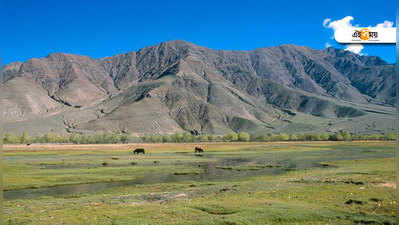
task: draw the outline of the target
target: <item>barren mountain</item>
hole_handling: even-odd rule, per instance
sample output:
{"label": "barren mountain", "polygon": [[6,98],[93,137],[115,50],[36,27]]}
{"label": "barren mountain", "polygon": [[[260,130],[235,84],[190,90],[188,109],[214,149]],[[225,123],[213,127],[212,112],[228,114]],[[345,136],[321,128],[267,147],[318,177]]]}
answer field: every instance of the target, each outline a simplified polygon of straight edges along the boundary
{"label": "barren mountain", "polygon": [[214,50],[183,41],[171,41],[142,49],[138,51],[99,59],[76,55],[60,53],[52,54],[44,58],[31,59],[23,63],[11,63],[3,69],[3,83],[0,87],[0,114],[7,123],[5,128],[16,132],[27,131],[33,133],[52,131],[59,132],[81,132],[104,131],[128,132],[139,135],[147,133],[169,133],[196,130],[203,133],[215,133],[219,134],[231,131],[268,132],[305,132],[326,131],[333,132],[343,129],[361,133],[390,131],[398,127],[394,106],[396,97],[397,82],[395,78],[394,65],[387,63],[377,57],[361,56],[345,51],[332,48],[318,50],[292,45],[256,49],[251,51],[236,51]]}

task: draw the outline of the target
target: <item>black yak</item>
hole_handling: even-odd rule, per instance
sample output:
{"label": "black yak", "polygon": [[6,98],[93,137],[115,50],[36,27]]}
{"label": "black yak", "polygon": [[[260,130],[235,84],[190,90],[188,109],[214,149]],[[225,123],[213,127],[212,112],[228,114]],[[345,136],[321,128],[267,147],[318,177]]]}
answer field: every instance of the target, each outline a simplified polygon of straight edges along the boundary
{"label": "black yak", "polygon": [[196,147],[195,148],[195,153],[203,153],[204,151],[202,148]]}
{"label": "black yak", "polygon": [[138,148],[134,150],[133,153],[134,154],[141,154],[139,153],[145,154],[145,152],[144,148]]}

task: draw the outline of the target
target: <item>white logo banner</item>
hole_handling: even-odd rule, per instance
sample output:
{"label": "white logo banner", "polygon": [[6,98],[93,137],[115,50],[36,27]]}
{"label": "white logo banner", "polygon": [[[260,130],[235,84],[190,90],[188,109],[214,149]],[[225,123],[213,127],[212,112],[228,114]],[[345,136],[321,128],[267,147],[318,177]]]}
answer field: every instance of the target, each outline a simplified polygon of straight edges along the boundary
{"label": "white logo banner", "polygon": [[396,28],[353,28],[351,29],[340,29],[335,32],[334,37],[337,42],[345,44],[349,43],[366,44],[368,43],[373,44],[377,44],[396,43]]}

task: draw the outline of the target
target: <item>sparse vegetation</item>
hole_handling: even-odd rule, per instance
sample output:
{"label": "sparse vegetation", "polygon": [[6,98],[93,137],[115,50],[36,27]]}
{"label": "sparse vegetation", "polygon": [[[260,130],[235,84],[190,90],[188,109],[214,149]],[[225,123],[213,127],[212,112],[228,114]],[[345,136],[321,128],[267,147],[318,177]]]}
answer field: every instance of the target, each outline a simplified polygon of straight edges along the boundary
{"label": "sparse vegetation", "polygon": [[300,133],[294,134],[286,134],[286,133],[259,135],[242,132],[239,133],[231,132],[225,135],[216,135],[210,134],[192,135],[188,132],[184,133],[177,133],[170,135],[158,135],[154,134],[135,139],[131,136],[126,134],[104,133],[98,134],[79,134],[75,133],[68,135],[58,135],[50,132],[43,135],[38,135],[32,138],[32,137],[24,131],[20,137],[10,132],[4,134],[4,144],[17,144],[40,143],[62,143],[85,144],[105,144],[128,143],[133,141],[137,142],[139,141],[147,143],[179,143],[202,142],[218,142],[222,141],[233,142],[246,142],[250,141],[261,142],[286,141],[341,141],[364,140],[369,140],[392,141],[396,140],[397,135],[394,133],[372,134],[352,134],[347,131],[340,131],[342,132],[332,134],[324,133],[312,133],[304,134]]}
{"label": "sparse vegetation", "polygon": [[[280,143],[253,143],[249,142],[217,143],[206,143],[207,148],[204,154],[211,157],[196,158],[192,148],[198,143],[169,143],[135,144],[149,149],[150,155],[134,157],[130,153],[131,145],[37,145],[34,151],[27,151],[29,147],[22,145],[6,146],[4,151],[5,161],[5,188],[16,192],[14,199],[6,192],[5,196],[3,216],[8,224],[29,224],[40,225],[55,224],[191,224],[296,224],[300,225],[317,224],[396,224],[398,212],[398,196],[395,188],[396,144],[391,142],[344,142]],[[56,192],[46,191],[45,187],[52,187]],[[27,191],[18,189],[32,187]]]}
{"label": "sparse vegetation", "polygon": [[[17,144],[40,143],[62,143],[85,144],[106,144],[127,143],[132,141],[132,136],[125,134],[106,133],[94,134],[82,134],[74,133],[67,135],[55,134],[51,132],[46,133],[43,135],[38,135],[32,138],[31,136],[24,131],[20,137],[12,133],[8,132],[4,134],[4,144]],[[147,140],[152,141],[153,140]]]}

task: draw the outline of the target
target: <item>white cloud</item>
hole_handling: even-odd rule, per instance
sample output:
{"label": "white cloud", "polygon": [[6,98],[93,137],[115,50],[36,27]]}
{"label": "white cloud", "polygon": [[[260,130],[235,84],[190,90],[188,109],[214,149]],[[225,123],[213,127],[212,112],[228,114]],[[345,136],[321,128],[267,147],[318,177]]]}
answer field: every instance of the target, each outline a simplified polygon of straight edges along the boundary
{"label": "white cloud", "polygon": [[377,28],[392,28],[393,26],[393,22],[389,21],[385,20],[387,21],[385,21],[382,23],[376,25]]}
{"label": "white cloud", "polygon": [[350,44],[346,45],[346,46],[345,50],[348,51],[361,55],[364,55],[361,52],[363,49],[364,48],[363,45],[359,44]]}
{"label": "white cloud", "polygon": [[[323,27],[333,29],[334,33],[338,31],[338,30],[347,29],[352,29],[355,27],[359,27],[359,25],[353,26],[351,22],[355,19],[351,16],[347,16],[339,20],[332,21],[330,18],[326,18],[323,22]],[[364,55],[360,52],[364,49],[363,45],[359,44],[347,44],[345,50],[361,55]],[[386,28],[393,27],[393,22],[387,20],[382,23],[377,24],[375,27],[382,28]],[[374,26],[369,26],[367,27],[371,28]]]}
{"label": "white cloud", "polygon": [[325,45],[326,48],[332,47],[332,45],[330,43],[326,42]]}
{"label": "white cloud", "polygon": [[[334,32],[338,30],[345,29],[351,29],[353,28],[353,24],[352,26],[351,22],[353,20],[355,19],[351,16],[347,16],[343,18],[342,19],[333,21],[329,20],[327,22],[324,26],[328,28],[330,28],[334,30]],[[326,23],[326,20],[324,20],[323,25],[325,21]]]}
{"label": "white cloud", "polygon": [[326,18],[323,22],[323,26],[326,27],[328,27],[326,25],[332,20],[330,18]]}

